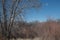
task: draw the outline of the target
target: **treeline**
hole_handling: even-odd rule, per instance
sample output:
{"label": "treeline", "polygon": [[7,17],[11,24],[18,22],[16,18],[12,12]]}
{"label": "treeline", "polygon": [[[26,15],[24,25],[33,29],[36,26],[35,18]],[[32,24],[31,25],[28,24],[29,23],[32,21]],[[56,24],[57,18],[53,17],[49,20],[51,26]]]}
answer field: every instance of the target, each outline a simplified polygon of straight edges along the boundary
{"label": "treeline", "polygon": [[[58,20],[57,21],[54,21],[54,20],[49,20],[45,22],[39,22],[39,21],[35,21],[35,22],[29,22],[29,23],[25,22],[22,21],[22,22],[21,21],[16,21],[16,22],[14,22],[13,27],[11,28],[11,34],[10,34],[10,38],[14,38],[15,40],[16,38],[36,38],[36,37],[42,37],[42,40],[60,40],[60,21]],[[2,33],[2,31],[1,28],[0,28],[0,34]],[[0,35],[1,36],[3,35],[5,38],[6,36],[4,34]],[[0,26],[0,27],[2,27]],[[3,24],[2,24],[3,25]]]}

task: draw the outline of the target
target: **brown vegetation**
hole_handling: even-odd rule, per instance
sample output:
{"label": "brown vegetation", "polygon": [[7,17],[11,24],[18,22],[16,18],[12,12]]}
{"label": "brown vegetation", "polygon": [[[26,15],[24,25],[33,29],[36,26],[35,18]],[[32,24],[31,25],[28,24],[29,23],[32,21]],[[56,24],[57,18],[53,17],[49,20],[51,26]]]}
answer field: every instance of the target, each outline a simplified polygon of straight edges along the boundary
{"label": "brown vegetation", "polygon": [[[44,22],[40,22],[42,23],[38,22],[33,22],[29,23],[25,22],[15,22],[18,24],[14,24],[14,26],[11,30],[11,38],[16,38],[14,39],[19,38],[31,38],[42,37],[42,40],[60,40],[60,23],[57,21],[48,21]],[[16,28],[16,26],[17,26],[17,27]]]}

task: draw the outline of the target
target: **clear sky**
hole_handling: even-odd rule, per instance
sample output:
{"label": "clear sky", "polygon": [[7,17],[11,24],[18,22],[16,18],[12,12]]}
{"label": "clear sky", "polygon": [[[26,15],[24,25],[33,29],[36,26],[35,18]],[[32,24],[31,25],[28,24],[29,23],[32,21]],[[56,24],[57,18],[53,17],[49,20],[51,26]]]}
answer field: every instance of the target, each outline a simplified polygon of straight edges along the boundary
{"label": "clear sky", "polygon": [[[24,19],[25,17],[25,20],[29,21],[27,22],[32,21],[37,21],[35,20],[42,21],[46,21],[48,19],[46,18],[52,17],[54,19],[60,19],[60,0],[41,0],[42,4],[43,4],[41,8],[37,9],[29,9],[24,12],[26,13]],[[2,10],[1,7],[1,0],[0,1],[0,12]]]}
{"label": "clear sky", "polygon": [[52,17],[52,19],[60,19],[60,0],[41,0],[43,4],[42,8],[37,9],[39,10],[35,9],[29,9],[28,11],[24,11],[27,13],[25,17],[27,21],[37,21],[35,20],[42,21],[46,21],[48,19],[46,18]]}

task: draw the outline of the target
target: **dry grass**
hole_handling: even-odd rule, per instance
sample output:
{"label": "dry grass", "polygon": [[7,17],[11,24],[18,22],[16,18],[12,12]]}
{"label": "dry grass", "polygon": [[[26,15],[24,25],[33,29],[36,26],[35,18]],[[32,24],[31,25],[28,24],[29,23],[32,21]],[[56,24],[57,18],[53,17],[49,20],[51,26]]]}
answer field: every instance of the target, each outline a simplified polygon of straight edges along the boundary
{"label": "dry grass", "polygon": [[[19,38],[15,40],[43,40],[41,38],[37,38],[31,39],[22,39]],[[9,40],[13,40],[15,39],[11,39]]]}

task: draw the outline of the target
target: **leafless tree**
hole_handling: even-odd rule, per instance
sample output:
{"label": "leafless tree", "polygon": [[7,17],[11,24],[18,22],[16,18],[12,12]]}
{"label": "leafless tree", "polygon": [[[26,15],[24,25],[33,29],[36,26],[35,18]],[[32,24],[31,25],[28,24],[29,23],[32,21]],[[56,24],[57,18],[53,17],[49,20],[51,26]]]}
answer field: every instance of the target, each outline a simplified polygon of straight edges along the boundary
{"label": "leafless tree", "polygon": [[[38,8],[42,5],[41,4],[39,0],[1,0],[2,4],[2,8],[3,12],[1,13],[4,15],[0,15],[4,17],[2,18],[0,17],[2,20],[3,18],[3,26],[1,26],[2,30],[2,34],[4,34],[7,39],[8,37],[8,40],[10,40],[11,30],[11,29],[13,26],[15,20],[18,15],[19,17],[20,18],[18,19],[23,20],[22,15],[23,17],[24,13],[22,13],[24,9],[34,8]],[[0,22],[2,22],[1,19]]]}

